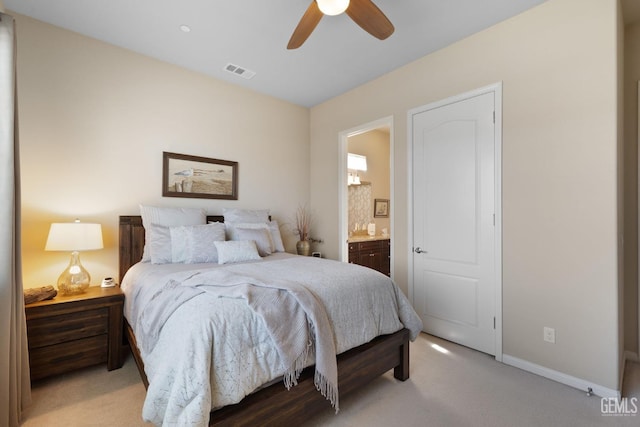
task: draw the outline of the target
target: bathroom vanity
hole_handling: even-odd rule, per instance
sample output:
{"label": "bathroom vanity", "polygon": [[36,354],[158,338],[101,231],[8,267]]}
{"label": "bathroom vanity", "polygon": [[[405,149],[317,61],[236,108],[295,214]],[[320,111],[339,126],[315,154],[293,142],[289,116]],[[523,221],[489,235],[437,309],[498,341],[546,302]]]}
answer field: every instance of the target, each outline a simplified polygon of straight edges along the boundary
{"label": "bathroom vanity", "polygon": [[381,272],[390,277],[390,237],[379,235],[374,237],[364,236],[353,236],[348,239],[349,257],[349,263],[353,263],[365,266]]}

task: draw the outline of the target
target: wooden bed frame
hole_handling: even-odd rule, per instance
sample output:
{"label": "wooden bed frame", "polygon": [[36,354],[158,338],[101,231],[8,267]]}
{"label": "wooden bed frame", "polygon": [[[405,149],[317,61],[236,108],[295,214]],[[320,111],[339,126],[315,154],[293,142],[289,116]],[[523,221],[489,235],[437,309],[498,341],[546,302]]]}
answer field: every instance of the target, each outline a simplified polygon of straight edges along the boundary
{"label": "wooden bed frame", "polygon": [[[253,393],[237,404],[227,406],[211,412],[209,425],[230,425],[237,426],[296,425],[308,420],[312,414],[325,410],[332,410],[329,402],[317,391],[313,382],[314,368],[310,367],[302,373],[298,385],[288,390],[279,382]],[[393,368],[395,378],[404,381],[409,378],[409,330],[403,329],[393,334],[380,336],[368,343],[338,355],[338,371],[339,391],[341,398]],[[119,278],[121,282],[127,270],[142,258],[145,234],[140,216],[120,216],[119,227]],[[137,346],[135,337],[129,324],[125,320],[125,335],[145,386],[149,385],[144,370],[144,364]],[[223,216],[208,216],[207,221],[223,221]]]}

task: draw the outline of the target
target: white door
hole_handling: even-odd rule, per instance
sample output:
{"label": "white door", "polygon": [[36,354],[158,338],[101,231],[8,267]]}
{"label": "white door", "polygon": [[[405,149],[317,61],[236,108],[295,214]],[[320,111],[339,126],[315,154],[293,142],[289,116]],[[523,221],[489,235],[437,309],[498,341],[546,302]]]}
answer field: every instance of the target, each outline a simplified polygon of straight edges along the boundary
{"label": "white door", "polygon": [[414,306],[423,320],[425,332],[494,355],[496,354],[496,285],[495,215],[496,211],[495,134],[495,91],[415,112],[412,117],[413,137],[413,272]]}

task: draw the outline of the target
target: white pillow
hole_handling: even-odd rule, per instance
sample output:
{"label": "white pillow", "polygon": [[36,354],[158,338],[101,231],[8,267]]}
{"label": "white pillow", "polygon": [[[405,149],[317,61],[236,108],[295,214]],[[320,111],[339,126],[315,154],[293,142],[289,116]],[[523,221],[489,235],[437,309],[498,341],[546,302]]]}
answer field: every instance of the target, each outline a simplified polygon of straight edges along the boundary
{"label": "white pillow", "polygon": [[255,242],[251,241],[214,241],[218,254],[218,264],[222,264],[231,263],[254,260],[260,260],[260,259]]}
{"label": "white pillow", "polygon": [[185,263],[188,244],[187,237],[189,233],[186,227],[198,227],[196,226],[178,226],[176,227],[170,227],[170,236],[171,254],[171,258],[173,263]]}
{"label": "white pillow", "polygon": [[149,261],[153,264],[164,264],[172,262],[172,252],[170,228],[161,225],[151,224],[147,227],[145,227],[146,236],[145,251],[149,257]]}
{"label": "white pillow", "polygon": [[148,250],[148,245],[153,244],[157,246],[159,243],[152,242],[153,236],[150,236],[148,230],[153,225],[158,225],[167,227],[174,226],[189,225],[206,224],[206,213],[204,209],[192,208],[153,207],[153,206],[140,205],[140,211],[145,232],[145,246],[142,261],[145,262],[151,261],[151,256]]}
{"label": "white pillow", "polygon": [[226,222],[225,220],[226,238],[228,240],[243,240],[236,237],[236,230],[240,228],[251,229],[263,229],[268,230],[268,224],[264,223],[240,223]]}
{"label": "white pillow", "polygon": [[241,228],[266,229],[270,231],[273,248],[273,252],[285,252],[285,250],[282,239],[278,222],[274,220],[267,223],[237,223],[225,222],[227,240],[243,240],[236,237],[236,229]]}
{"label": "white pillow", "polygon": [[170,227],[172,254],[172,259],[174,263],[185,263],[189,264],[198,263],[217,263],[218,259],[217,250],[214,241],[225,241],[225,228],[223,223],[210,223],[210,224],[190,226]]}
{"label": "white pillow", "polygon": [[270,230],[273,243],[274,252],[285,252],[285,250],[282,239],[278,222],[275,220],[271,220],[268,225]]}
{"label": "white pillow", "polygon": [[234,234],[234,240],[250,240],[255,242],[260,256],[263,257],[267,256],[273,253],[273,244],[270,230],[266,228],[252,228],[236,227]]}
{"label": "white pillow", "polygon": [[254,210],[231,208],[223,208],[223,214],[225,223],[229,222],[234,223],[269,223],[269,209],[258,210]]}

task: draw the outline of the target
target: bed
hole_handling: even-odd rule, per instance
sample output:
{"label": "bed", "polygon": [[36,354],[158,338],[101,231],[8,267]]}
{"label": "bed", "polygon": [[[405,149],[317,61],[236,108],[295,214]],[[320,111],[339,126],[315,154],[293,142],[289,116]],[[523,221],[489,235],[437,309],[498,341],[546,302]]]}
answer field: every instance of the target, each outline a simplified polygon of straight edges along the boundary
{"label": "bed", "polygon": [[[266,425],[299,424],[308,419],[313,413],[330,408],[325,397],[318,392],[314,383],[314,366],[309,366],[301,374],[297,384],[289,390],[283,386],[282,381],[276,381],[246,396],[238,403],[227,405],[210,412],[209,425]],[[393,369],[395,379],[403,381],[409,378],[409,344],[411,336],[415,336],[415,324],[411,332],[406,328],[376,337],[370,341],[337,355],[337,366],[340,398],[345,396],[386,372]],[[141,216],[121,216],[119,220],[119,274],[121,284],[126,273],[142,259],[145,242],[145,232]],[[149,382],[145,373],[145,364],[132,326],[125,318],[125,335],[145,386],[149,389]],[[223,216],[207,216],[207,222],[223,222]]]}

